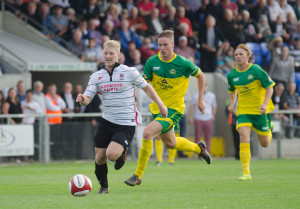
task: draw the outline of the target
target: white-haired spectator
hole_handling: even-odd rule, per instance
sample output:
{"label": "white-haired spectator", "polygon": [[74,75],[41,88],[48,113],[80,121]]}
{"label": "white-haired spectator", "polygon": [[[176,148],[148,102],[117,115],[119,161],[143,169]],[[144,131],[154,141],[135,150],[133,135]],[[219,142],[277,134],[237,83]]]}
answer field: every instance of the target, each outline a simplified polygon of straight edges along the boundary
{"label": "white-haired spectator", "polygon": [[44,85],[41,81],[37,80],[39,81],[35,81],[33,85],[33,90],[34,88],[33,95],[33,100],[37,102],[40,106],[42,110],[42,113],[45,113],[46,112],[46,108],[44,95],[43,91],[44,87]]}

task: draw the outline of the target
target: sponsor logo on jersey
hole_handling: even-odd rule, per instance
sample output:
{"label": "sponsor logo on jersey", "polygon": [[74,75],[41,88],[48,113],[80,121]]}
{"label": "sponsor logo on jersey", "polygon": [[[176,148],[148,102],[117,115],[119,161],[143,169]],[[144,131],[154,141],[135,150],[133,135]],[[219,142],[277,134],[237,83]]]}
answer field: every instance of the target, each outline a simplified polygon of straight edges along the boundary
{"label": "sponsor logo on jersey", "polygon": [[239,77],[235,78],[234,77],[233,81],[238,81],[239,79]]}
{"label": "sponsor logo on jersey", "polygon": [[244,86],[244,90],[250,89],[246,86]]}
{"label": "sponsor logo on jersey", "polygon": [[248,78],[248,80],[253,79],[253,75],[249,75]]}
{"label": "sponsor logo on jersey", "polygon": [[268,127],[262,127],[262,130],[268,130]]}
{"label": "sponsor logo on jersey", "polygon": [[124,80],[124,74],[120,74],[120,80]]}
{"label": "sponsor logo on jersey", "polygon": [[175,69],[171,69],[170,71],[170,75],[171,74],[175,75],[176,74],[176,70]]}
{"label": "sponsor logo on jersey", "polygon": [[168,84],[166,80],[164,79],[163,78],[162,83],[167,84]]}
{"label": "sponsor logo on jersey", "polygon": [[104,76],[99,76],[98,80],[101,80],[103,77]]}
{"label": "sponsor logo on jersey", "polygon": [[159,70],[161,68],[159,67],[153,67],[153,70]]}

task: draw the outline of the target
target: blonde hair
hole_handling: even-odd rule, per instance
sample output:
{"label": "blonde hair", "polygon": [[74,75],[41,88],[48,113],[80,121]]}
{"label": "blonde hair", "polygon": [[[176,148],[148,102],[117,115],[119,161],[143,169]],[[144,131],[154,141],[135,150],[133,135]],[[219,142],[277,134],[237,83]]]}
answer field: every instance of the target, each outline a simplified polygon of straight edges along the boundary
{"label": "blonde hair", "polygon": [[164,37],[171,39],[173,42],[174,40],[174,31],[170,30],[165,30],[163,31],[159,34],[158,39]]}
{"label": "blonde hair", "polygon": [[120,52],[120,47],[121,49],[120,42],[113,40],[109,40],[105,42],[103,46],[105,47],[103,48],[108,47],[110,47],[116,49],[119,54]]}
{"label": "blonde hair", "polygon": [[246,44],[239,44],[236,48],[236,50],[240,48],[241,49],[245,50],[247,53],[248,57],[251,57],[252,55],[252,53]]}

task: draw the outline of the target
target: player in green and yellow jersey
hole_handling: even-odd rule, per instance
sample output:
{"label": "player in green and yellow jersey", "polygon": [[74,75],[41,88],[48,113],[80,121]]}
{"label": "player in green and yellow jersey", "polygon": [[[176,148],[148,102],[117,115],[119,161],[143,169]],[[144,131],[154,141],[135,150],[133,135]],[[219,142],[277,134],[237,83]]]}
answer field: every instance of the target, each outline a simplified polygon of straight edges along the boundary
{"label": "player in green and yellow jersey", "polygon": [[174,44],[174,32],[170,30],[164,30],[158,37],[159,53],[149,58],[146,63],[144,69],[144,78],[151,83],[153,87],[165,105],[168,109],[168,116],[165,118],[161,116],[157,105],[153,103],[150,105],[150,109],[153,115],[153,121],[144,129],[143,136],[142,146],[140,150],[137,168],[134,175],[125,181],[125,183],[131,186],[139,185],[141,183],[141,179],[151,154],[154,138],[159,135],[162,140],[165,144],[167,148],[197,153],[200,157],[205,159],[208,164],[212,163],[210,157],[206,149],[206,145],[202,142],[198,144],[194,143],[183,137],[176,137],[174,131],[174,124],[179,122],[183,115],[185,106],[184,101],[184,96],[188,87],[189,81],[189,76],[191,75],[197,78],[199,92],[198,107],[203,114],[205,108],[205,104],[203,100],[204,84],[204,75],[200,69],[189,60],[181,56],[177,55],[173,52]]}
{"label": "player in green and yellow jersey", "polygon": [[252,53],[245,44],[239,44],[236,49],[234,55],[237,66],[236,68],[229,72],[227,77],[230,102],[228,109],[230,112],[234,112],[234,105],[236,100],[236,96],[238,93],[237,119],[236,127],[240,137],[240,158],[243,169],[243,175],[237,179],[242,180],[251,180],[252,178],[250,172],[250,160],[251,156],[250,149],[250,138],[251,128],[257,132],[259,141],[263,147],[267,147],[270,145],[272,137],[270,112],[275,109],[271,99],[273,92],[273,87],[275,84],[264,70],[258,65],[249,63],[248,61]]}

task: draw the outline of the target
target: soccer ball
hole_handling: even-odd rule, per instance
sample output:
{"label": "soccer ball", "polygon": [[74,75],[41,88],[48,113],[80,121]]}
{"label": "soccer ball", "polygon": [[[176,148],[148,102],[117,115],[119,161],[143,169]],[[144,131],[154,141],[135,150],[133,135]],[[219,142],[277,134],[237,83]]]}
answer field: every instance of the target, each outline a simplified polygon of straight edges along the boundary
{"label": "soccer ball", "polygon": [[70,181],[69,184],[69,189],[72,195],[77,196],[84,196],[88,195],[92,188],[92,184],[90,179],[86,176],[81,174],[76,174],[78,175],[73,176]]}

